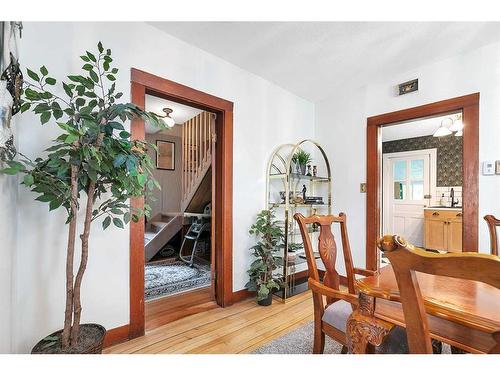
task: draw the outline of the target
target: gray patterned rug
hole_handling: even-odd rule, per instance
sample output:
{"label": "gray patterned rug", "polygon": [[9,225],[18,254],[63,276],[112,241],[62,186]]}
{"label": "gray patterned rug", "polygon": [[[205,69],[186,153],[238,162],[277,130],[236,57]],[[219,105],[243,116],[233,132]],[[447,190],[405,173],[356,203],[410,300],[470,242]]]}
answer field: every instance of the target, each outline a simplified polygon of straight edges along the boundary
{"label": "gray patterned rug", "polygon": [[[314,322],[310,322],[295,330],[264,345],[251,353],[253,354],[312,354],[314,329]],[[342,346],[338,343],[327,336],[325,338],[325,354],[340,354]],[[443,344],[442,354],[450,354],[450,346]]]}
{"label": "gray patterned rug", "polygon": [[192,268],[183,262],[167,260],[167,261],[153,263],[145,265],[145,300],[147,301],[158,298],[210,285],[211,277],[210,266],[203,264],[196,264]]}

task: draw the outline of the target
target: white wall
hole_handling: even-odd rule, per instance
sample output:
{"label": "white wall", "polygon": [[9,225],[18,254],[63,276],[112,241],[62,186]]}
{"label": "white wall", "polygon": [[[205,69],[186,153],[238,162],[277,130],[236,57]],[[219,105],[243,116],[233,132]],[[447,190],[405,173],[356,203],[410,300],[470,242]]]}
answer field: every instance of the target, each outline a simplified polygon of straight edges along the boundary
{"label": "white wall", "polygon": [[[365,225],[366,195],[359,192],[359,183],[366,181],[366,119],[370,116],[412,107],[472,93],[480,92],[480,161],[500,159],[500,67],[500,44],[492,44],[462,55],[421,67],[412,71],[394,73],[391,77],[356,88],[337,93],[328,99],[316,104],[316,137],[324,143],[333,168],[334,185],[333,192],[334,211],[346,211],[349,220],[348,226],[355,264],[365,265]],[[498,197],[500,190],[500,176],[481,176],[479,180],[479,244],[482,252],[488,252],[489,242],[487,228],[482,218],[487,213],[500,214],[500,201]],[[399,83],[419,77],[419,91],[399,97],[395,95],[394,87]]]}
{"label": "white wall", "polygon": [[[12,345],[12,298],[13,282],[12,284],[13,266],[13,261],[16,249],[16,239],[17,223],[16,204],[18,188],[18,176],[12,176],[0,174],[0,211],[1,215],[0,224],[0,296],[1,300],[0,307],[0,353],[10,353]],[[5,166],[0,161],[0,169]],[[11,126],[15,130],[14,120]]]}
{"label": "white wall", "polygon": [[[44,64],[56,78],[78,71],[82,64],[78,57],[86,50],[93,49],[99,40],[108,48],[113,49],[113,57],[120,71],[117,87],[124,92],[123,100],[129,100],[130,86],[130,68],[135,67],[223,98],[234,102],[234,182],[233,290],[243,289],[247,276],[245,272],[251,261],[249,248],[251,241],[247,231],[257,211],[264,207],[265,185],[265,166],[270,152],[279,144],[314,137],[314,105],[265,80],[172,37],[147,24],[139,23],[31,23],[25,22],[21,47],[22,65],[36,68]],[[14,280],[16,284],[14,308],[14,352],[27,352],[41,338],[62,326],[64,310],[64,275],[66,231],[63,211],[49,212],[45,204],[33,200],[34,196],[21,186],[19,190],[18,213],[19,232]],[[93,230],[88,271],[84,280],[82,321],[87,322],[99,322],[109,329],[129,322],[129,238],[128,230],[111,229],[102,234],[98,223]],[[30,156],[39,154],[59,132],[55,125],[41,126],[33,114],[24,114],[19,124],[19,149]]]}

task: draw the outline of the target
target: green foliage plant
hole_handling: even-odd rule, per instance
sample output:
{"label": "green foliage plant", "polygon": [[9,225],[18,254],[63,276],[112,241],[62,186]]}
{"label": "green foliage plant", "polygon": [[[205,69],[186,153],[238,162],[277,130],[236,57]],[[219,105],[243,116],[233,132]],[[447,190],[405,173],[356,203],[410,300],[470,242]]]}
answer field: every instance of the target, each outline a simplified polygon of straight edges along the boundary
{"label": "green foliage plant", "polygon": [[[135,118],[140,118],[163,130],[167,126],[157,115],[145,111],[133,104],[119,102],[122,93],[116,91],[115,82],[118,69],[112,66],[113,61],[110,48],[106,50],[99,41],[95,54],[87,51],[80,57],[83,62],[81,74],[67,76],[67,80],[61,83],[60,90],[56,89],[57,80],[49,75],[48,69],[43,65],[37,72],[27,69],[27,75],[32,82],[24,82],[22,112],[32,110],[40,119],[42,126],[52,121],[63,131],[43,155],[32,160],[21,153],[18,161],[11,161],[0,172],[13,175],[19,173],[23,175],[22,184],[38,195],[35,200],[48,203],[49,210],[64,209],[67,215],[68,237],[66,256],[66,303],[64,325],[61,341],[62,351],[70,351],[77,346],[79,335],[82,306],[80,297],[82,280],[87,266],[89,251],[89,237],[92,223],[100,219],[103,231],[111,225],[122,228],[131,221],[138,222],[141,216],[150,214],[150,207],[146,204],[143,210],[131,210],[128,201],[130,197],[149,196],[154,188],[160,188],[157,182],[152,176],[153,164],[146,152],[147,148],[153,146],[139,140],[131,140],[131,134],[124,128],[124,123]],[[83,228],[79,237],[82,249],[78,270],[75,276],[73,271],[77,228],[77,215],[82,211],[84,218]]]}
{"label": "green foliage plant", "polygon": [[269,294],[274,290],[279,290],[282,284],[281,276],[277,275],[273,272],[277,267],[277,260],[275,255],[279,250],[284,238],[283,232],[275,218],[273,210],[263,210],[258,214],[255,222],[251,227],[249,231],[250,235],[255,235],[257,242],[251,249],[255,258],[247,272],[250,279],[246,286],[248,290],[257,292],[257,300],[259,301],[267,298]]}

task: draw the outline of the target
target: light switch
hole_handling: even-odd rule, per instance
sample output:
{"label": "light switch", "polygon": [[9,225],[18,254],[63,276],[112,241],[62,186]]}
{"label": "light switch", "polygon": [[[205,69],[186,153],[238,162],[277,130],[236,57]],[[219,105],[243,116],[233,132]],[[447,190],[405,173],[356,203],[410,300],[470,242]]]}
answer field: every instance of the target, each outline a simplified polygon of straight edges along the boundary
{"label": "light switch", "polygon": [[498,175],[500,175],[500,160],[497,160],[496,163],[496,172],[494,172]]}
{"label": "light switch", "polygon": [[494,175],[495,173],[495,163],[492,161],[484,161],[483,164],[483,175]]}
{"label": "light switch", "polygon": [[360,192],[362,193],[366,193],[366,183],[361,183],[360,186]]}

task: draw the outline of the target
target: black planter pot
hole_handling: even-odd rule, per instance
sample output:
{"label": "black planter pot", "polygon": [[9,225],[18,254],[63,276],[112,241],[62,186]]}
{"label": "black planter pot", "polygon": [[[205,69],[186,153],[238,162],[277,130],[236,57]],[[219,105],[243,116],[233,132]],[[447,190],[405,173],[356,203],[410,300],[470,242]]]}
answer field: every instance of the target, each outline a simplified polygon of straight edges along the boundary
{"label": "black planter pot", "polygon": [[257,302],[259,305],[264,306],[270,306],[272,303],[272,293],[269,293],[267,297],[265,299],[259,300]]}
{"label": "black planter pot", "polygon": [[38,342],[32,350],[31,354],[101,354],[102,352],[103,344],[106,333],[106,329],[102,326],[98,324],[80,324],[80,332],[77,347],[64,352],[61,347],[61,342],[62,330],[57,331]]}

